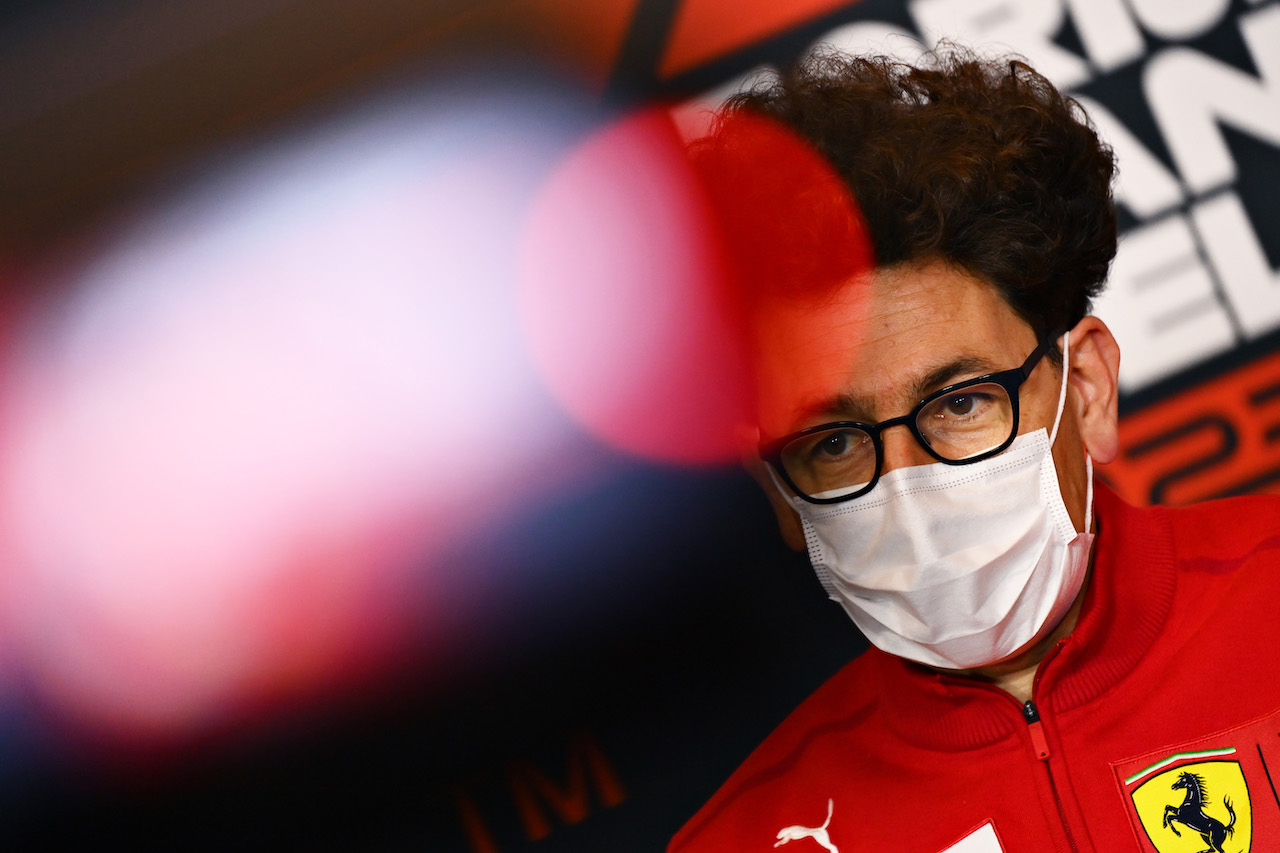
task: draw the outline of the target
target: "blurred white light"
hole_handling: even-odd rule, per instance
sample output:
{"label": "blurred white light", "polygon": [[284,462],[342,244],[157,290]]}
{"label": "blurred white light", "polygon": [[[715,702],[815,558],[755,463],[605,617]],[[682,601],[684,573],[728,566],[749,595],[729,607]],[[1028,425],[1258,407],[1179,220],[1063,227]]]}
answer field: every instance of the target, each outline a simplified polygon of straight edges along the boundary
{"label": "blurred white light", "polygon": [[[530,193],[582,122],[566,99],[524,91],[473,93],[453,99],[403,100],[317,127],[208,177],[134,217],[67,276],[69,289],[27,328],[14,362],[0,476],[11,642],[36,666],[33,677],[78,716],[127,728],[182,731],[200,726],[281,682],[307,687],[339,672],[384,626],[398,578],[436,542],[457,534],[482,501],[501,501],[514,485],[536,476],[563,437],[561,416],[547,404],[526,364],[512,294],[513,252]],[[430,520],[404,537],[405,520]]]}

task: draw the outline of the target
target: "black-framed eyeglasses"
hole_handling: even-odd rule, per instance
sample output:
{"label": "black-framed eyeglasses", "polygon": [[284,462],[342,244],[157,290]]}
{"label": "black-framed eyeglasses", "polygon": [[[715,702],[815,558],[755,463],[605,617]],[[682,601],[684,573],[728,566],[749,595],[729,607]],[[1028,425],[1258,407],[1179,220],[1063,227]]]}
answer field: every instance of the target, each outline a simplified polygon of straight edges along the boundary
{"label": "black-framed eyeglasses", "polygon": [[957,465],[971,464],[1005,451],[1019,432],[1019,389],[1058,335],[1043,339],[1020,367],[975,378],[942,388],[919,401],[907,415],[871,424],[843,420],[811,427],[759,445],[760,458],[769,463],[796,494],[808,502],[819,504],[839,503],[864,495],[877,485],[883,467],[884,451],[882,433],[891,427],[904,424],[926,452],[942,463]]}

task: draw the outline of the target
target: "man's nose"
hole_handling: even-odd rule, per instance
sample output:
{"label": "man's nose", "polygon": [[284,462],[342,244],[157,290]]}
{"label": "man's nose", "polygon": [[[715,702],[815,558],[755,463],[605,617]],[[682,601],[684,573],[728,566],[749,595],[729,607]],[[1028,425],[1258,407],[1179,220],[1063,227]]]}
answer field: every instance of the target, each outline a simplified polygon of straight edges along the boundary
{"label": "man's nose", "polygon": [[897,424],[881,432],[884,456],[882,475],[894,469],[929,464],[936,461],[924,448],[905,424]]}

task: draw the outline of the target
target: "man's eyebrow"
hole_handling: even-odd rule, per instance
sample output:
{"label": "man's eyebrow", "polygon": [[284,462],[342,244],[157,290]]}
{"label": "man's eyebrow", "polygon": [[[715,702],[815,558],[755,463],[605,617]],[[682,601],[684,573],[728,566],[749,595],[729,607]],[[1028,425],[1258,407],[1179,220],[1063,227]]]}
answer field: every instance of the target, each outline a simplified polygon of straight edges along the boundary
{"label": "man's eyebrow", "polygon": [[[912,405],[930,394],[950,384],[993,372],[997,369],[986,359],[975,356],[961,356],[929,370],[909,384],[908,393]],[[848,393],[841,393],[798,409],[797,420],[801,422],[848,419],[859,420],[869,419],[876,408],[875,400],[867,396]],[[886,419],[907,414],[910,408],[890,414]]]}
{"label": "man's eyebrow", "polygon": [[912,385],[913,399],[917,401],[946,386],[961,381],[997,371],[990,361],[976,356],[961,356],[928,372]]}

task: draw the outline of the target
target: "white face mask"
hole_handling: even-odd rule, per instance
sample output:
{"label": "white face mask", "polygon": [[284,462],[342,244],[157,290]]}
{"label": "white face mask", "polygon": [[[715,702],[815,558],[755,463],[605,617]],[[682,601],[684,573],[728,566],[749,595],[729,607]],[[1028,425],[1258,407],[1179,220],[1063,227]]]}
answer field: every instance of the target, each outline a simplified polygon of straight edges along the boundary
{"label": "white face mask", "polygon": [[816,505],[797,498],[790,499],[802,519],[810,558],[821,583],[874,645],[891,654],[942,669],[969,669],[1005,659],[1060,622],[1082,587],[1091,548],[1092,465],[1087,455],[1086,531],[1077,533],[1062,499],[1051,451],[1065,404],[1067,373],[1065,336],[1063,378],[1052,436],[1042,429],[1018,436],[1004,453],[963,467],[939,463],[896,469],[884,475],[870,493],[842,504]]}

